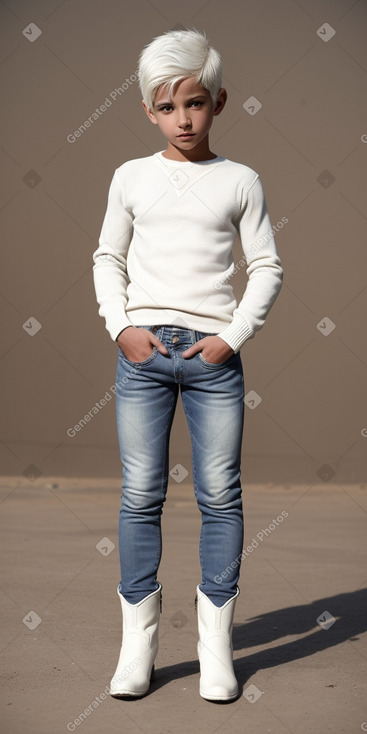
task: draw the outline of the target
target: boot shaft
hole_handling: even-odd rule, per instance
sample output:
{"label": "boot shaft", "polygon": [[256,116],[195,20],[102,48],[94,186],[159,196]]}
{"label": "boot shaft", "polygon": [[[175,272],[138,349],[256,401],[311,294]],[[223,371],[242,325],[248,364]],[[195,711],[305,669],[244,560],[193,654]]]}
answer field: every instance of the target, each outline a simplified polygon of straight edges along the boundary
{"label": "boot shaft", "polygon": [[236,595],[231,598],[221,607],[215,606],[211,600],[202,592],[198,586],[195,602],[198,618],[198,625],[199,637],[203,640],[209,635],[223,635],[231,637],[236,603],[238,597],[240,592],[238,586]]}
{"label": "boot shaft", "polygon": [[135,605],[128,603],[117,587],[117,592],[120,599],[122,611],[122,626],[123,636],[133,631],[141,631],[146,633],[151,638],[157,631],[160,614],[162,610],[162,586],[160,583],[158,589],[146,597]]}

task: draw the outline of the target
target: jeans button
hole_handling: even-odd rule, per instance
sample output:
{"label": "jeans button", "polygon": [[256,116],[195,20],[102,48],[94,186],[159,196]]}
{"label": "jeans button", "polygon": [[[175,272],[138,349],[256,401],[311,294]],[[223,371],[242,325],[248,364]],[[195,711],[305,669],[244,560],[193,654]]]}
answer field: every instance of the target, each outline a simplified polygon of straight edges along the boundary
{"label": "jeans button", "polygon": [[174,343],[175,343],[179,340],[179,336],[175,336],[177,335],[173,336],[172,341]]}

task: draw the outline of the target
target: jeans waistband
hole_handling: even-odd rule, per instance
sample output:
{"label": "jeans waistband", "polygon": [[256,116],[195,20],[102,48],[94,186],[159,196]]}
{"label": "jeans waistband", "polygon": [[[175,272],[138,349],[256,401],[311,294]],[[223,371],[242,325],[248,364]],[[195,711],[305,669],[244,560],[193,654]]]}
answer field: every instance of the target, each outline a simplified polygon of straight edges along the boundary
{"label": "jeans waistband", "polygon": [[139,328],[143,328],[148,330],[155,334],[158,332],[161,332],[161,337],[166,336],[171,336],[176,335],[184,337],[190,337],[194,335],[196,339],[201,338],[204,336],[215,335],[218,333],[216,332],[210,332],[200,331],[184,327],[173,325],[139,325],[138,329]]}

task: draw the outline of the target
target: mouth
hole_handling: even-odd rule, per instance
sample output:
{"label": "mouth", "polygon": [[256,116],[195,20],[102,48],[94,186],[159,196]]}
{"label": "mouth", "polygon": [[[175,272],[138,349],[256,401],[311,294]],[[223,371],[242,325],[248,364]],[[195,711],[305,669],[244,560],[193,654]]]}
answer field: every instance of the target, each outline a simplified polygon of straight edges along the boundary
{"label": "mouth", "polygon": [[183,133],[185,134],[181,134],[176,137],[178,137],[183,139],[188,138],[190,138],[194,136],[196,134],[192,133]]}

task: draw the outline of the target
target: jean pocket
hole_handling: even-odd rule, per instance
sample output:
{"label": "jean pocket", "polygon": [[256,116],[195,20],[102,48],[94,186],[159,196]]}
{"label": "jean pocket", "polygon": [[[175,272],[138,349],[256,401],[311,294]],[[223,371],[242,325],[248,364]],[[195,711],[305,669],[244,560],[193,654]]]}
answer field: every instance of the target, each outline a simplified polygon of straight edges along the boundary
{"label": "jean pocket", "polygon": [[[234,352],[230,357],[223,361],[219,363],[213,363],[209,362],[202,356],[202,352],[198,352],[196,355],[197,359],[201,364],[209,369],[218,369],[230,363],[233,358],[237,356]],[[195,343],[203,338],[207,336],[216,336],[217,334],[196,331],[195,334],[196,336]]]}
{"label": "jean pocket", "polygon": [[196,356],[197,356],[199,362],[205,367],[211,369],[219,369],[225,366],[231,362],[236,356],[237,358],[237,354],[233,354],[228,358],[224,361],[219,363],[213,363],[209,362],[203,357],[201,352],[198,352]]}
{"label": "jean pocket", "polygon": [[130,365],[137,367],[137,366],[142,367],[147,365],[154,360],[157,355],[158,351],[157,347],[153,345],[153,350],[151,354],[144,360],[139,362],[135,362],[131,360],[128,359],[122,350],[120,346],[119,349],[119,356],[126,362]]}

